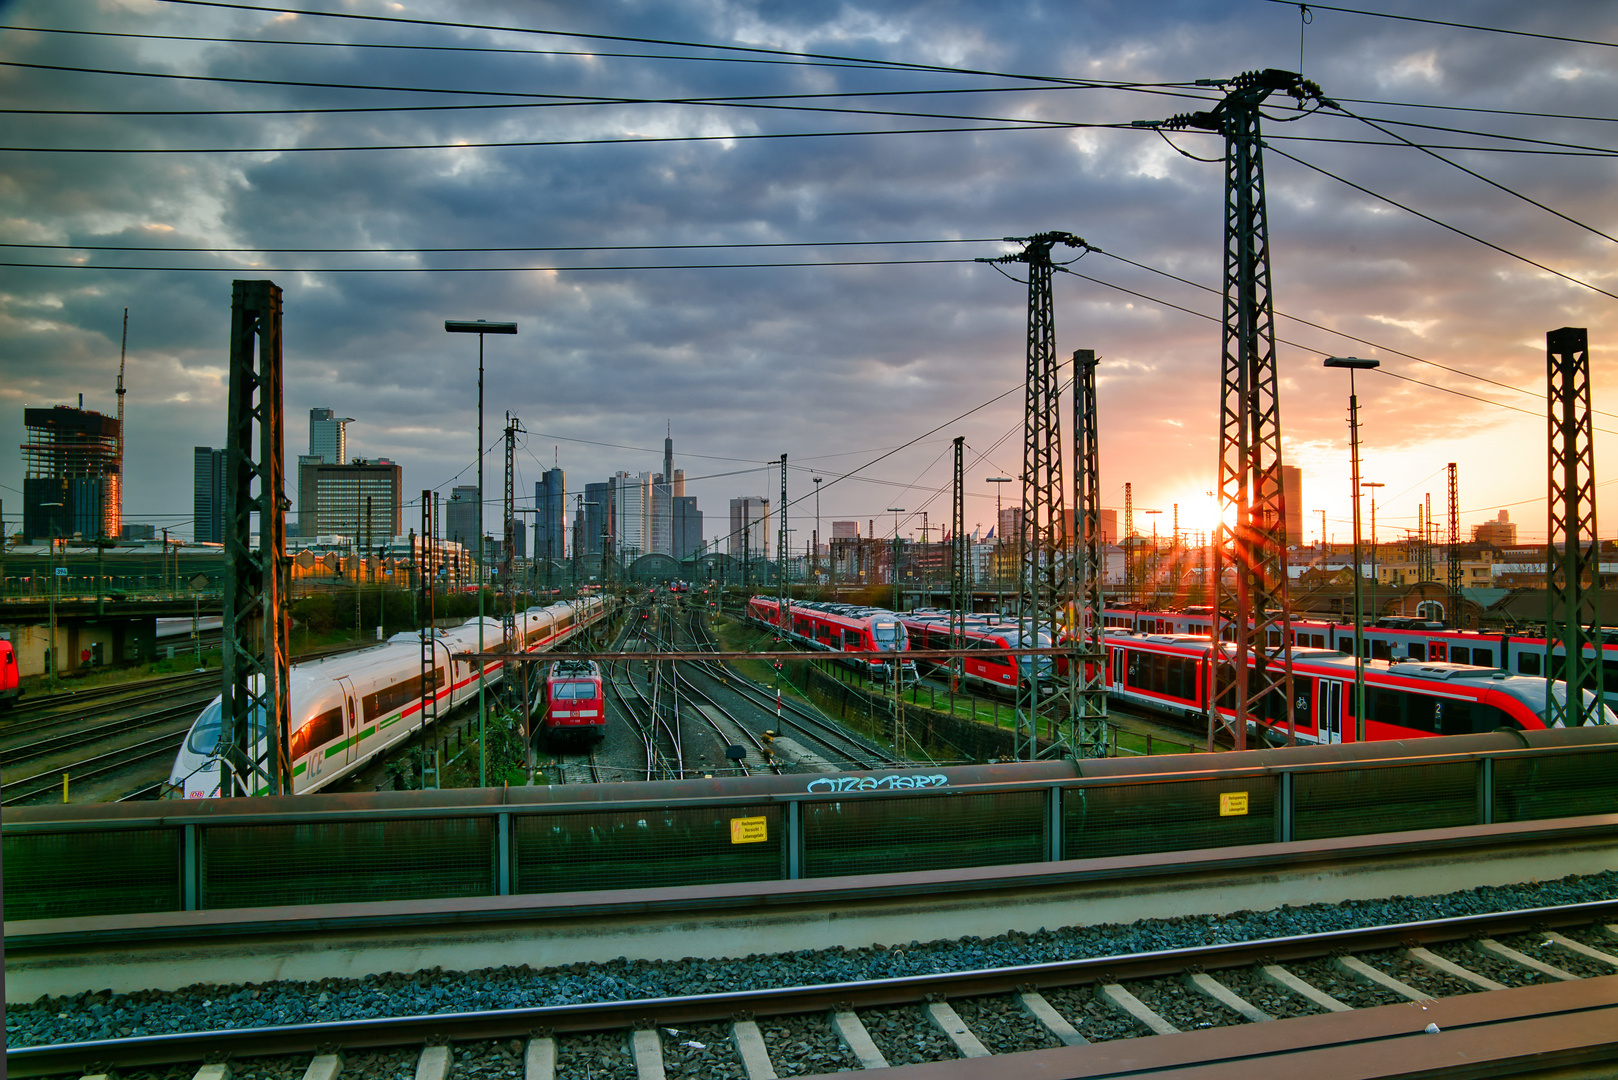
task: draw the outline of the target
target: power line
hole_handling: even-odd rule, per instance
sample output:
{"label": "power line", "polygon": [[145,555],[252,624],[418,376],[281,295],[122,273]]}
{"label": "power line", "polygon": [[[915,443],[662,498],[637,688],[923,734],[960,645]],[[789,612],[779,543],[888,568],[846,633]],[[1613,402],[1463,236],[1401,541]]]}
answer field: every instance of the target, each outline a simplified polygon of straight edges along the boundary
{"label": "power line", "polygon": [[0,248],[113,251],[210,253],[309,254],[373,254],[514,253],[547,252],[710,250],[923,245],[933,244],[1002,243],[1002,237],[885,240],[718,243],[634,245],[516,246],[400,248],[316,248],[168,247],[156,245],[91,245],[0,242]]}
{"label": "power line", "polygon": [[[1472,24],[1326,5],[1311,2],[1304,6],[1312,9],[1323,10],[1394,20],[1546,40],[1611,47],[1618,47],[1618,43],[1515,30],[1476,24]],[[1289,6],[1300,6],[1297,0],[1269,0]]]}
{"label": "power line", "polygon": [[1343,177],[1272,146],[1275,153],[1322,175],[1326,176],[1382,202],[1400,209],[1458,235],[1474,241],[1500,253],[1609,298],[1618,299],[1618,294],[1605,289],[1517,253],[1460,228],[1444,222],[1398,201],[1370,190]]}
{"label": "power line", "polygon": [[[975,259],[830,260],[826,261],[786,262],[655,264],[603,266],[514,266],[448,267],[269,267],[254,265],[250,269],[256,273],[388,274],[409,273],[501,273],[534,271],[553,272],[595,272],[626,271],[876,266],[948,264],[971,264]],[[197,267],[40,263],[0,261],[0,266],[47,269],[193,273],[241,273],[249,268],[241,266]]]}

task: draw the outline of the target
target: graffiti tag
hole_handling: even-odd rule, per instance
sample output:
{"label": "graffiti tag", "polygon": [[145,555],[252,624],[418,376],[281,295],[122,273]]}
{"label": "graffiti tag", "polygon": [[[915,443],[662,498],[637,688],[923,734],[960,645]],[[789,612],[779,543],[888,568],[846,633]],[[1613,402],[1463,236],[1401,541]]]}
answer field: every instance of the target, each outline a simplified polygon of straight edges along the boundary
{"label": "graffiti tag", "polygon": [[809,793],[845,793],[849,792],[914,790],[947,786],[949,781],[946,776],[937,774],[927,775],[911,773],[897,773],[878,776],[860,776],[819,777],[806,786]]}

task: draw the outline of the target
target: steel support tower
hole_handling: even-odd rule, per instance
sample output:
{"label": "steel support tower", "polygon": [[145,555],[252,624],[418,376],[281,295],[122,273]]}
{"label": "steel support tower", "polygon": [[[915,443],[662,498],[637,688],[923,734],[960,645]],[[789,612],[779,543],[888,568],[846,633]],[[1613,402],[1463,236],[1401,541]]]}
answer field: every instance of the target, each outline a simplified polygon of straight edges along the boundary
{"label": "steel support tower", "polygon": [[1463,578],[1460,541],[1457,463],[1451,462],[1447,466],[1448,484],[1447,583],[1449,598],[1449,617],[1447,621],[1450,628],[1458,629],[1464,627],[1463,588]]}
{"label": "steel support tower", "polygon": [[1101,757],[1107,753],[1108,733],[1102,596],[1099,457],[1099,437],[1096,380],[1097,359],[1092,349],[1074,351],[1074,441],[1075,501],[1073,551],[1069,564],[1069,591],[1075,602],[1070,606],[1069,629],[1074,647],[1069,656],[1069,691],[1074,702],[1072,740],[1073,752],[1080,757]]}
{"label": "steel support tower", "polygon": [[[1272,92],[1284,92],[1299,102],[1321,98],[1319,87],[1294,73],[1271,69],[1243,74],[1228,82],[1226,98],[1213,110],[1173,117],[1163,126],[1218,131],[1226,140],[1224,315],[1218,485],[1220,520],[1215,546],[1214,575],[1219,597],[1211,627],[1215,653],[1215,707],[1209,713],[1208,744],[1211,751],[1222,729],[1237,750],[1246,749],[1249,718],[1261,724],[1285,722],[1289,742],[1293,740],[1292,643],[1287,577],[1282,444],[1275,352],[1271,271],[1262,159],[1261,106]],[[1234,572],[1234,593],[1223,590],[1224,566],[1228,557]],[[1227,653],[1221,641],[1233,643]]]}
{"label": "steel support tower", "polygon": [[[436,631],[435,604],[437,567],[436,562],[436,541],[438,526],[434,493],[429,488],[421,492],[421,521],[419,569],[420,655],[422,781],[425,788],[429,740],[437,740],[436,722],[438,718],[435,652],[433,643]],[[435,785],[437,781],[436,766],[434,771]]]}
{"label": "steel support tower", "polygon": [[1137,604],[1139,585],[1136,569],[1138,552],[1134,543],[1134,520],[1132,490],[1132,482],[1125,482],[1125,508],[1123,532],[1123,547],[1125,558],[1125,582],[1131,607]]}
{"label": "steel support tower", "polygon": [[[1549,480],[1549,523],[1547,547],[1547,639],[1547,725],[1582,726],[1587,710],[1580,687],[1602,687],[1600,608],[1600,577],[1587,328],[1563,328],[1547,332]],[[1567,684],[1565,700],[1559,701],[1552,691],[1557,680]],[[1595,645],[1593,655],[1585,655],[1585,644]]]}
{"label": "steel support tower", "polygon": [[[501,574],[506,600],[502,614],[502,632],[508,651],[516,651],[516,602],[514,546],[516,517],[515,494],[515,434],[525,432],[518,418],[507,412],[504,431],[505,451],[504,536],[502,552]],[[505,668],[508,677],[514,674],[509,663]]]}
{"label": "steel support tower", "polygon": [[[1065,487],[1062,466],[1059,365],[1055,352],[1052,249],[1059,244],[1088,251],[1089,246],[1080,238],[1067,232],[1049,232],[1027,237],[1007,239],[1025,245],[1021,252],[983,261],[998,263],[1025,263],[1028,268],[1025,414],[1022,515],[1019,532],[1019,628],[1025,647],[1038,647],[1045,642],[1054,642],[1058,633],[1057,613],[1072,598],[1063,591],[1068,578],[1059,558],[1064,549]],[[1019,678],[1014,737],[1016,759],[1028,761],[1038,756],[1039,702],[1054,680],[1040,671],[1050,661],[1038,655],[1026,657],[1027,678]],[[1064,739],[1053,729],[1050,750],[1059,751]]]}
{"label": "steel support tower", "polygon": [[[226,764],[220,795],[291,794],[288,672],[289,660],[289,565],[286,558],[284,467],[282,392],[282,292],[272,281],[233,281],[227,433],[225,580],[222,627],[223,677],[220,749]],[[258,521],[259,545],[251,546],[254,515]],[[268,750],[261,758],[260,743]]]}
{"label": "steel support tower", "polygon": [[[964,437],[958,436],[953,440],[954,464],[949,552],[951,585],[950,616],[950,648],[957,651],[964,648],[964,625],[970,606],[971,592],[968,585],[968,564],[969,546],[965,531],[964,488]],[[956,656],[950,662],[952,691],[959,691],[964,663],[964,657]]]}
{"label": "steel support tower", "polygon": [[790,625],[789,620],[791,596],[787,573],[789,552],[788,545],[789,534],[787,524],[787,454],[780,455],[780,496],[778,516],[777,558],[778,594],[779,603],[778,614],[780,635],[784,640]]}

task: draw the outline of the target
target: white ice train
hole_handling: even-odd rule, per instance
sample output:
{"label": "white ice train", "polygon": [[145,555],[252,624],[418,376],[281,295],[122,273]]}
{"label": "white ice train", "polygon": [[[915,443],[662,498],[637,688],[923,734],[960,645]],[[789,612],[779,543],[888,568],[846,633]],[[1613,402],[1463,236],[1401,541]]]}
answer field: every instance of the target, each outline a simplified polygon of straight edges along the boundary
{"label": "white ice train", "polygon": [[[377,646],[352,653],[293,665],[289,673],[293,794],[318,791],[411,737],[422,728],[423,683],[420,634],[407,630]],[[215,697],[194,722],[175,760],[169,783],[172,797],[191,799],[216,798],[220,793],[224,764],[217,751],[221,729],[221,698]],[[478,693],[478,664],[468,656],[478,648],[478,619],[433,636],[434,668],[431,691],[439,717]],[[528,609],[517,616],[517,629],[523,651],[534,652],[555,648],[607,614],[607,602],[599,596]],[[502,651],[502,629],[499,619],[484,618],[484,651]],[[491,661],[485,669],[485,684],[497,683],[503,671],[500,661]],[[258,760],[265,761],[266,743],[261,733],[256,741]],[[265,793],[261,779],[254,794]]]}

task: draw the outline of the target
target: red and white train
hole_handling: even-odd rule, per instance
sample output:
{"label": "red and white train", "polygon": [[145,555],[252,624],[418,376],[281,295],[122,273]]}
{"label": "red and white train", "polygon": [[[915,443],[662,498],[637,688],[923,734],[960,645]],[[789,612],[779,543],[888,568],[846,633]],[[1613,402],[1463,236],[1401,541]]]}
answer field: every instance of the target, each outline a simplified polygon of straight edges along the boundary
{"label": "red and white train", "polygon": [[[962,657],[961,674],[965,684],[981,688],[992,687],[1013,692],[1025,687],[1037,675],[1044,689],[1053,690],[1057,667],[1051,656],[1013,656],[989,650],[1051,647],[1049,633],[1030,634],[1019,622],[1000,617],[974,614],[967,616],[962,628],[963,647],[968,650],[983,650],[982,656],[968,654]],[[913,650],[945,650],[953,648],[949,612],[917,609],[900,617]],[[947,658],[921,661],[940,671],[951,667]]]}
{"label": "red and white train", "polygon": [[[1543,636],[1444,629],[1441,624],[1406,617],[1385,617],[1363,627],[1367,660],[1430,662],[1434,661],[1498,668],[1512,674],[1543,677],[1548,643]],[[1212,613],[1205,607],[1163,611],[1110,607],[1104,609],[1104,626],[1149,634],[1184,634],[1208,636]],[[1353,624],[1296,617],[1291,623],[1294,648],[1334,649],[1353,654]],[[1618,707],[1618,639],[1599,646],[1602,696],[1608,705]],[[1592,643],[1585,646],[1585,656],[1595,658],[1599,647]],[[1280,645],[1278,631],[1270,647]],[[1598,689],[1589,683],[1585,689]]]}
{"label": "red and white train", "polygon": [[[1547,728],[1547,680],[1511,674],[1493,666],[1450,662],[1371,660],[1365,665],[1366,741],[1487,732],[1503,728],[1529,730]],[[1206,717],[1210,691],[1212,645],[1206,637],[1181,634],[1144,634],[1118,629],[1106,631],[1106,687],[1112,700],[1191,718]],[[1307,647],[1293,650],[1293,722],[1297,741],[1327,743],[1355,741],[1353,655],[1323,648]],[[1264,697],[1261,716],[1253,718],[1276,737],[1285,737],[1287,718],[1278,694]],[[1583,692],[1591,723],[1618,724],[1618,717],[1589,690]],[[1557,682],[1554,692],[1561,698],[1566,686]],[[1234,715],[1223,707],[1221,711],[1228,721]]]}
{"label": "red and white train", "polygon": [[[906,628],[897,615],[885,609],[816,601],[791,601],[787,626],[780,626],[778,598],[754,595],[747,604],[747,616],[751,621],[780,631],[784,637],[823,651],[840,652],[904,652],[909,648]],[[873,657],[850,657],[844,661],[876,681],[892,678],[894,661]],[[900,659],[900,680],[913,681],[917,672],[914,660]]]}
{"label": "red and white train", "polygon": [[544,707],[541,725],[548,740],[554,743],[565,741],[600,741],[605,735],[607,721],[602,679],[597,662],[587,660],[560,660],[551,665],[546,677]]}
{"label": "red and white train", "polygon": [[7,639],[0,639],[0,708],[9,707],[17,702],[22,694],[20,686],[20,671],[13,642]]}

